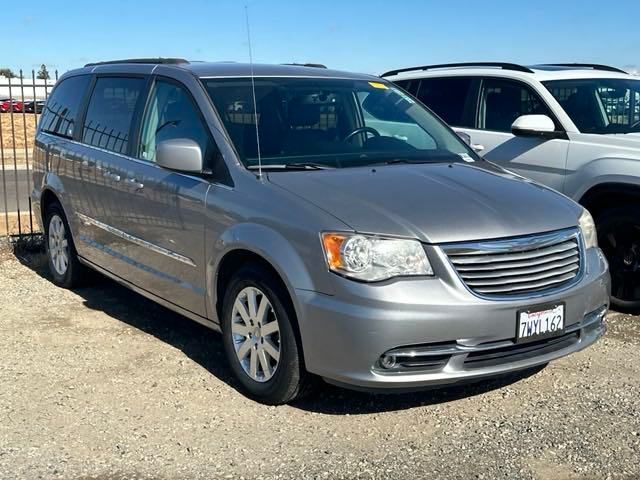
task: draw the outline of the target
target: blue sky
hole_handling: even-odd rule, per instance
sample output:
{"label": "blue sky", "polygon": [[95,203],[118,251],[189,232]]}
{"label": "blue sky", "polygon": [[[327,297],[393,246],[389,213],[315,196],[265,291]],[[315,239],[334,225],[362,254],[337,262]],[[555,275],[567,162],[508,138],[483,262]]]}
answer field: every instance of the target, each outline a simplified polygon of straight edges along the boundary
{"label": "blue sky", "polygon": [[[336,68],[373,73],[408,65],[477,60],[498,60],[524,63],[578,61],[604,63],[619,66],[640,65],[640,6],[637,0],[602,1],[578,0],[441,1],[423,0],[249,0],[254,62],[274,63],[293,62],[320,62]],[[248,60],[244,10],[245,0],[128,0],[90,1],[66,0],[62,2],[31,0],[29,2],[5,1],[2,10],[3,23],[0,67],[29,70],[43,63],[62,72],[90,61],[141,56],[175,56],[200,60]]]}

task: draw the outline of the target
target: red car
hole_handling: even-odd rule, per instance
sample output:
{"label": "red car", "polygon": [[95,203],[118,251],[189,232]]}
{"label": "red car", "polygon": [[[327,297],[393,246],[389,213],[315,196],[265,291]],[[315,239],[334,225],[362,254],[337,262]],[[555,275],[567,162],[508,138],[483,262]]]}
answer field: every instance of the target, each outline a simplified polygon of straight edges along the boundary
{"label": "red car", "polygon": [[4,113],[12,111],[18,113],[22,112],[24,107],[23,102],[14,99],[8,98],[0,99],[0,112]]}

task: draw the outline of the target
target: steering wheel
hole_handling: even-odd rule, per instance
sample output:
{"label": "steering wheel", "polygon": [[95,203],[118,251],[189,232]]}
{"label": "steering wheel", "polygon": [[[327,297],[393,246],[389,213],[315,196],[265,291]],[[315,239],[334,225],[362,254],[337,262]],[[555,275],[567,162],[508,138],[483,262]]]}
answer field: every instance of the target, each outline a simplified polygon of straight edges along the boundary
{"label": "steering wheel", "polygon": [[343,140],[344,142],[348,142],[354,137],[359,134],[364,133],[370,133],[374,136],[379,138],[380,134],[378,131],[371,127],[365,127],[367,126],[363,127],[360,127],[355,129],[347,135],[345,136]]}

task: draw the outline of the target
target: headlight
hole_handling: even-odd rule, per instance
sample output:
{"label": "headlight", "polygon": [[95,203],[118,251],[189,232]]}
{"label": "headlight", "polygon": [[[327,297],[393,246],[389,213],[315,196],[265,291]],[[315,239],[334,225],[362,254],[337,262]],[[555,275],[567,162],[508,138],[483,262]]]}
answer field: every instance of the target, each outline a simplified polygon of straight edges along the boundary
{"label": "headlight", "polygon": [[585,244],[586,248],[597,247],[598,245],[597,234],[595,224],[593,219],[590,213],[584,208],[579,220],[579,225]]}
{"label": "headlight", "polygon": [[326,261],[330,270],[348,277],[364,281],[378,281],[400,276],[416,276],[433,275],[433,271],[421,243],[415,240],[389,239],[366,235],[339,233],[322,233],[322,240]]}

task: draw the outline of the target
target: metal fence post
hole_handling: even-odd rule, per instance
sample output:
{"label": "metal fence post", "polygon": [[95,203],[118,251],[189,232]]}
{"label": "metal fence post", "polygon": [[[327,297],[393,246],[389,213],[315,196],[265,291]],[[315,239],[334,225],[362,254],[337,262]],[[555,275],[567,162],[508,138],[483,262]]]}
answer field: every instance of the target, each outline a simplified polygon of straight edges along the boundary
{"label": "metal fence post", "polygon": [[[2,191],[0,199],[5,204],[0,209],[0,215],[4,215],[4,221],[0,220],[0,239],[6,236],[10,240],[26,240],[41,233],[37,231],[30,195],[31,174],[33,170],[33,146],[35,131],[41,111],[38,101],[43,95],[46,101],[54,84],[47,79],[39,80],[33,68],[30,77],[25,78],[25,71],[20,68],[18,78],[0,79],[0,86],[4,91],[3,96],[8,95],[9,99],[0,107],[0,187]],[[15,199],[9,191],[9,188],[15,191]],[[54,74],[56,83],[58,79],[57,69]],[[9,177],[12,173],[14,177],[13,182]],[[10,161],[13,154],[13,162]]]}

